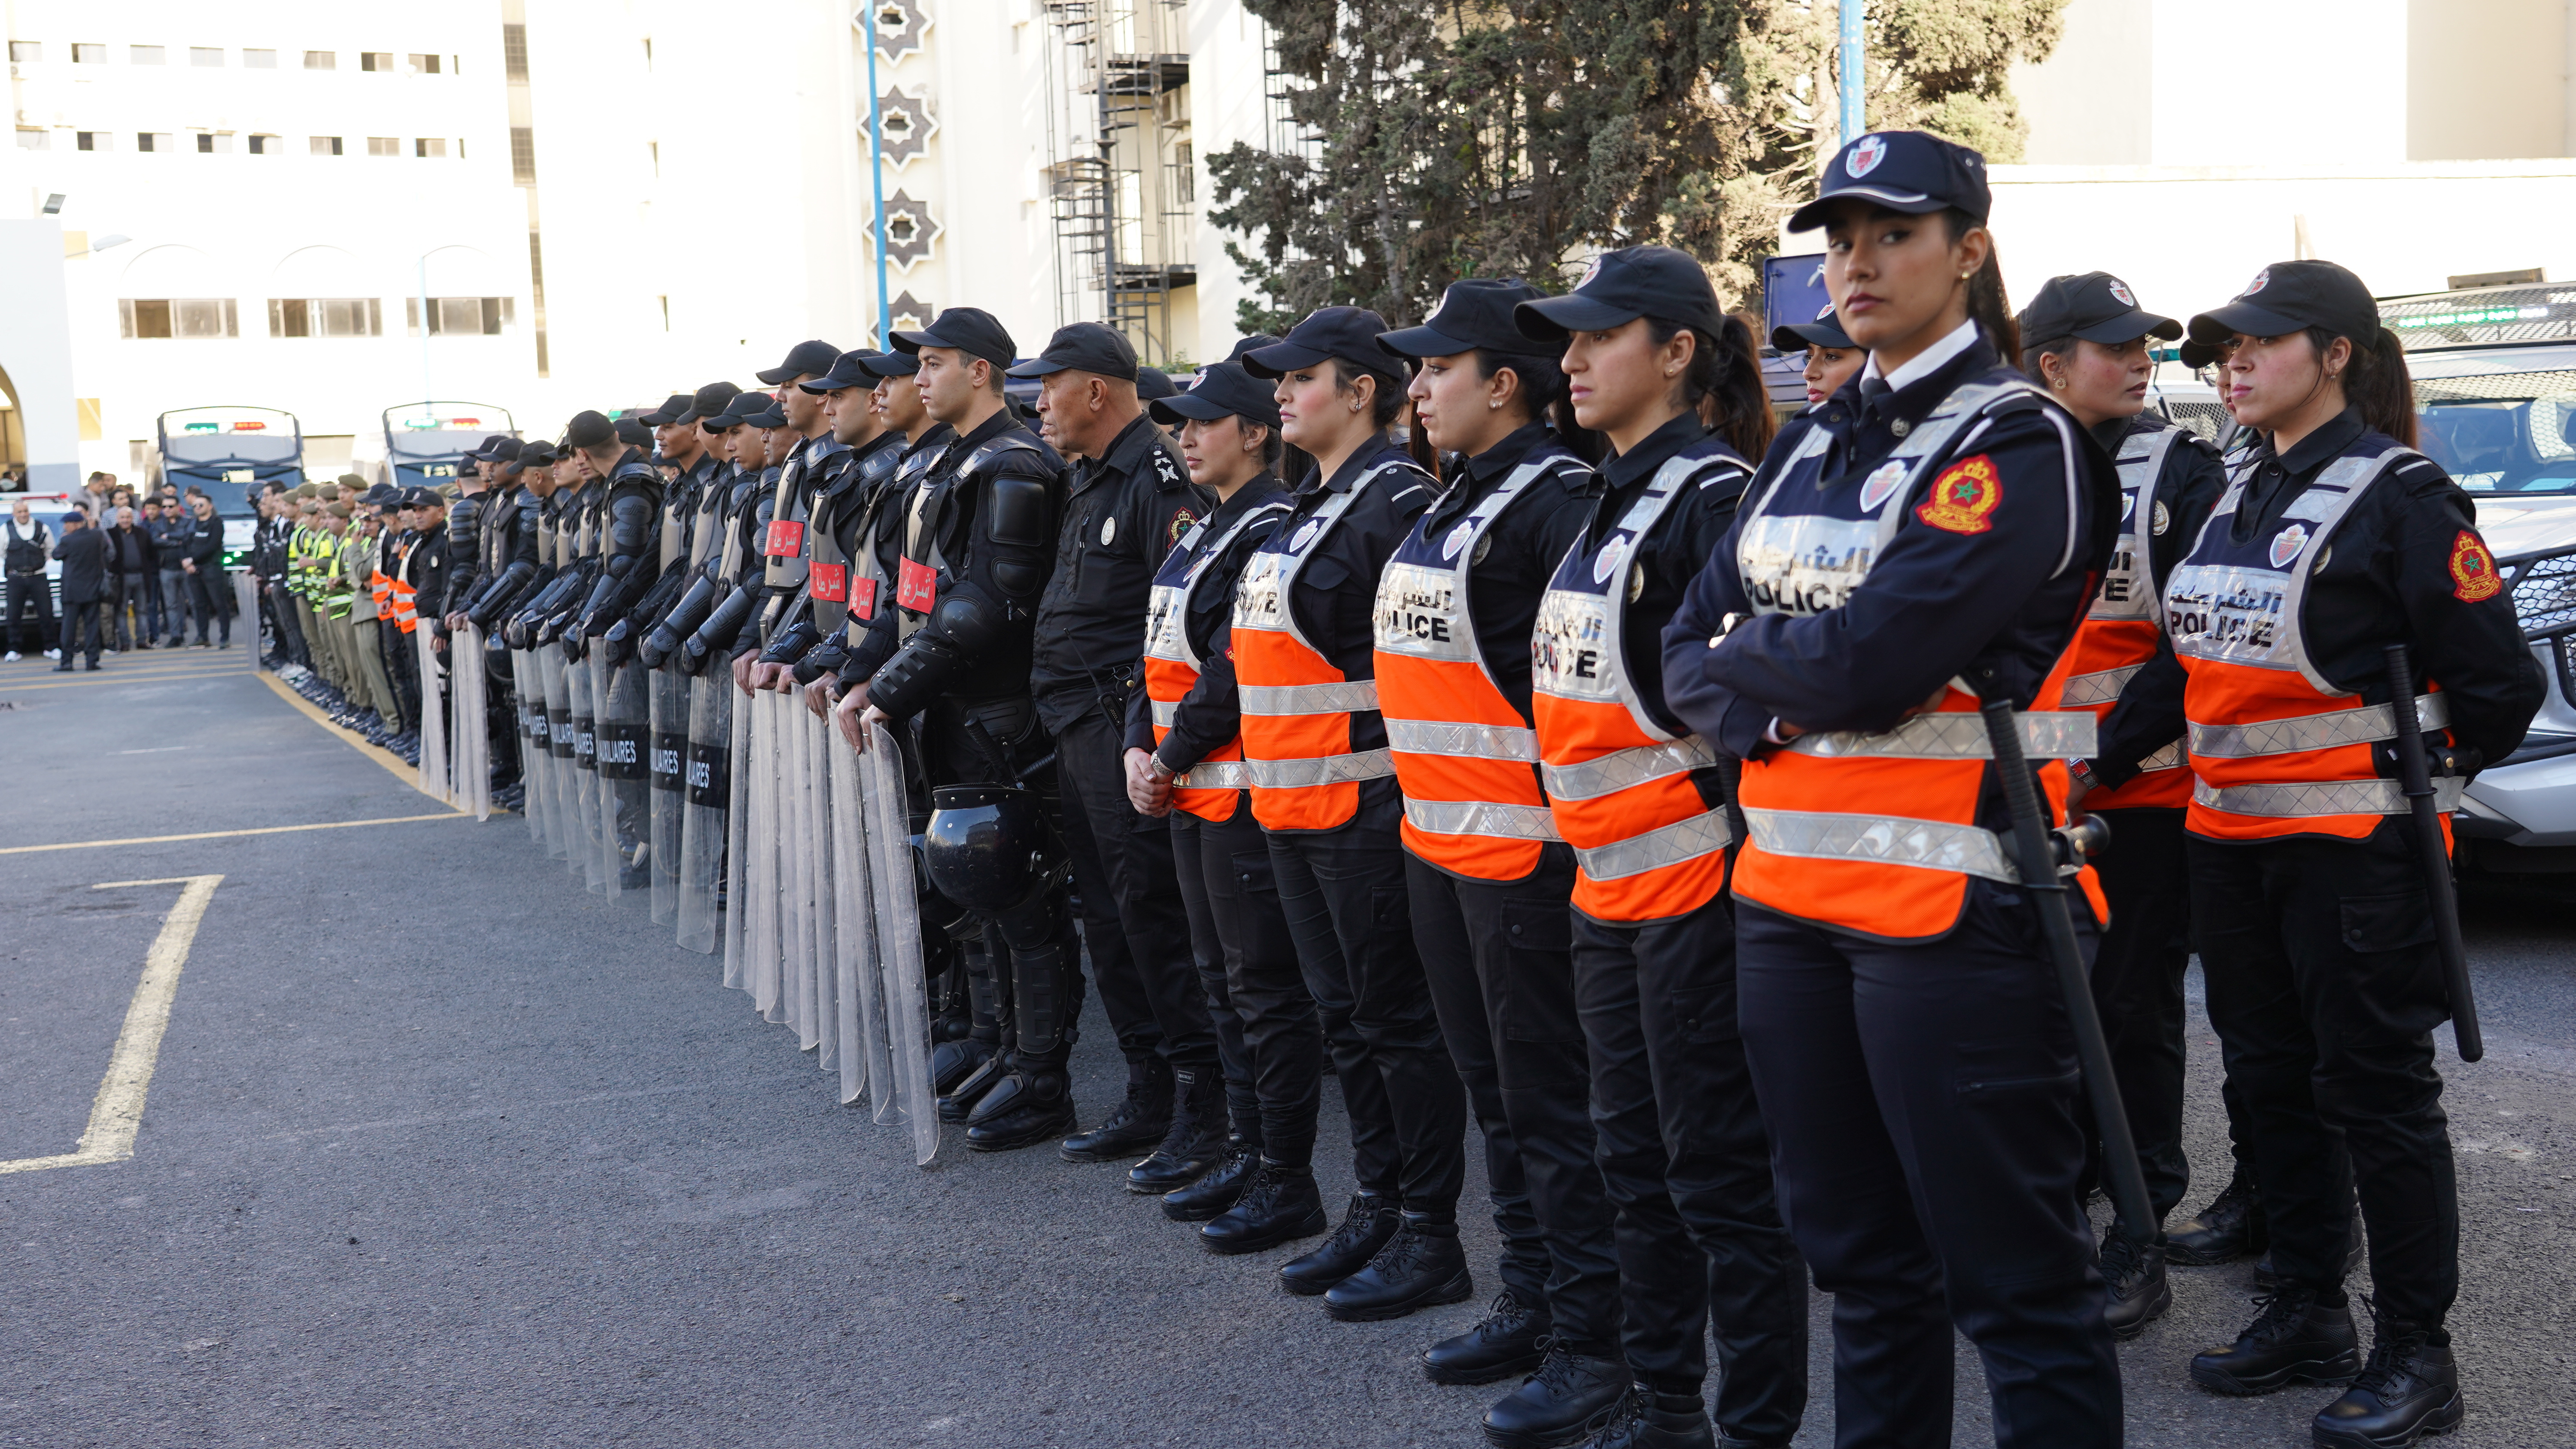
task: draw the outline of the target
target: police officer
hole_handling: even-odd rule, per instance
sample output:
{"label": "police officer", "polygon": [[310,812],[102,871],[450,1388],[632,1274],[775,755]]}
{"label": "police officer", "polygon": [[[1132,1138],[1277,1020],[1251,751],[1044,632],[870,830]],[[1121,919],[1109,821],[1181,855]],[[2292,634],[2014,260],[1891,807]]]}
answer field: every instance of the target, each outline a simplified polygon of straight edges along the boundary
{"label": "police officer", "polygon": [[1809,407],[1824,403],[1859,371],[1867,355],[1845,333],[1829,300],[1810,322],[1785,324],[1772,331],[1771,346],[1783,353],[1805,353],[1801,377]]}
{"label": "police officer", "polygon": [[1680,717],[1668,698],[1659,642],[1690,578],[1724,534],[1773,422],[1747,330],[1722,314],[1702,267],[1673,248],[1645,246],[1604,253],[1575,292],[1518,306],[1521,331],[1559,345],[1577,419],[1605,436],[1604,491],[1551,578],[1532,633],[1534,718],[1553,819],[1577,857],[1571,901],[1573,987],[1588,1055],[1601,1171],[1616,1209],[1628,1384],[1597,1445],[1708,1445],[1714,1436],[1701,1398],[1712,1318],[1725,1370],[1715,1417],[1728,1443],[1786,1443],[1801,1422],[1806,1377],[1803,1272],[1781,1225],[1767,1170],[1770,1154],[1734,1021],[1737,992],[1729,901],[1724,769],[1709,743]]}
{"label": "police officer", "polygon": [[793,346],[780,366],[756,374],[761,382],[776,389],[777,412],[794,435],[774,486],[764,552],[766,560],[758,637],[764,644],[781,625],[790,599],[803,587],[809,558],[805,535],[812,494],[825,460],[848,449],[833,438],[819,397],[800,385],[828,374],[843,350],[821,340],[807,340]]}
{"label": "police officer", "polygon": [[1204,369],[1194,387],[1150,406],[1156,425],[1177,427],[1181,455],[1193,483],[1217,501],[1213,511],[1181,536],[1157,571],[1148,614],[1142,689],[1129,698],[1125,757],[1130,801],[1140,814],[1169,820],[1176,875],[1219,1044],[1232,1127],[1225,1159],[1203,1177],[1164,1196],[1163,1211],[1176,1221],[1197,1223],[1202,1244],[1218,1254],[1250,1253],[1323,1232],[1330,1224],[1312,1170],[1322,1067],[1322,1031],[1279,900],[1265,836],[1250,807],[1231,639],[1235,586],[1248,562],[1290,511],[1274,469],[1282,448],[1272,387],[1229,362]]}
{"label": "police officer", "polygon": [[1403,362],[1378,344],[1384,319],[1366,308],[1325,307],[1303,319],[1281,342],[1242,354],[1247,372],[1274,381],[1284,440],[1310,454],[1316,466],[1297,486],[1291,515],[1252,558],[1238,587],[1232,631],[1254,816],[1266,830],[1280,896],[1349,1111],[1358,1190],[1327,1243],[1279,1270],[1290,1293],[1325,1295],[1328,1313],[1349,1320],[1391,1319],[1474,1292],[1454,1221],[1463,1173],[1464,1094],[1443,1040],[1411,928],[1399,831],[1402,809],[1375,686],[1372,615],[1379,573],[1434,494],[1435,484],[1386,435],[1403,404]]}
{"label": "police officer", "polygon": [[842,674],[881,608],[891,608],[894,582],[898,573],[906,505],[955,433],[929,415],[912,380],[918,369],[918,355],[897,352],[853,354],[858,378],[850,405],[862,406],[878,428],[882,459],[872,452],[856,493],[837,514],[836,528],[848,571],[847,600],[840,630],[822,640],[806,661],[814,670],[806,687],[808,707],[825,714],[853,681]]}
{"label": "police officer", "polygon": [[1100,1125],[1062,1144],[1068,1160],[1100,1162],[1152,1148],[1127,1174],[1130,1190],[1159,1195],[1179,1188],[1217,1164],[1225,1139],[1223,1080],[1206,992],[1195,965],[1170,828],[1164,818],[1139,814],[1128,799],[1123,758],[1129,696],[1139,688],[1148,598],[1158,564],[1211,507],[1138,400],[1136,353],[1123,334],[1095,322],[1059,328],[1038,357],[1011,369],[1010,376],[1038,379],[1042,437],[1074,462],[1058,532],[1054,568],[1038,610],[1030,679],[1041,719],[1055,742],[1057,774],[1095,984],[1128,1066],[1127,1097]]}
{"label": "police officer", "polygon": [[841,644],[848,621],[854,557],[865,551],[860,530],[875,492],[892,476],[903,455],[904,436],[869,405],[877,379],[866,368],[867,352],[842,353],[823,376],[806,380],[797,386],[821,398],[830,435],[843,450],[828,460],[812,491],[807,542],[808,576],[802,592],[762,653],[761,663],[793,679],[771,678],[775,686],[803,688],[846,659]]}
{"label": "police officer", "polygon": [[[1826,280],[1847,333],[1873,351],[1857,382],[1788,424],[1749,489],[1734,525],[1665,634],[1666,694],[1685,721],[1744,762],[1739,801],[1751,832],[1734,870],[1741,1033],[1772,1142],[1785,1216],[1820,1288],[1836,1294],[1837,1433],[1846,1443],[1943,1444],[1950,1434],[1953,1330],[1970,1338],[1985,1364],[1998,1446],[2116,1446],[2122,1433],[2118,1368],[2077,1184],[2083,1161],[2073,1046],[2032,906],[1994,832],[2007,827],[1978,712],[1980,697],[2010,700],[2050,808],[2063,810],[2067,756],[2085,752],[2092,716],[2060,711],[2061,659],[2119,520],[2115,476],[2078,424],[2012,367],[2019,354],[1996,259],[1983,157],[1917,131],[1855,137],[1828,165],[1821,193],[1790,224],[1828,231]],[[2100,916],[2098,888],[2085,871],[2079,930]]]}
{"label": "police officer", "polygon": [[[1003,396],[1003,371],[1015,357],[1009,334],[988,312],[950,307],[926,330],[894,333],[895,346],[920,357],[915,383],[926,408],[958,433],[909,514],[895,600],[863,652],[867,684],[841,701],[863,739],[882,723],[919,717],[925,772],[931,785],[1018,785],[1042,763],[1048,747],[1029,688],[1035,613],[1045,586],[1062,491],[1060,462],[1010,411]],[[968,1146],[979,1151],[1012,1150],[1064,1135],[1076,1120],[1066,1069],[1079,1006],[1080,977],[1069,905],[1060,874],[1048,871],[1012,906],[989,913],[993,969],[1007,969],[1013,1016],[1006,1072],[976,1095],[967,1120]]]}
{"label": "police officer", "polygon": [[664,480],[635,438],[650,439],[639,421],[614,422],[597,411],[585,410],[572,418],[565,437],[593,482],[583,490],[596,499],[589,534],[597,569],[566,640],[568,649],[603,649],[593,678],[603,697],[593,700],[598,734],[597,765],[600,782],[611,798],[603,801],[604,827],[615,830],[621,889],[649,886],[644,859],[649,808],[645,760],[650,703],[642,671],[629,667],[631,633],[606,639],[660,579]]}
{"label": "police officer", "polygon": [[764,392],[746,392],[735,397],[721,414],[704,425],[709,432],[722,436],[737,468],[731,506],[724,514],[737,553],[726,590],[681,648],[690,658],[684,667],[692,672],[721,660],[731,670],[736,686],[748,693],[750,656],[757,651],[761,601],[767,588],[769,528],[782,466],[769,461],[772,431],[784,425],[784,414],[775,412],[775,399]]}
{"label": "police officer", "polygon": [[685,586],[639,641],[639,655],[649,667],[686,670],[688,661],[675,657],[721,599],[729,596],[734,569],[725,557],[741,472],[722,433],[714,425],[742,390],[728,381],[699,387],[692,395],[673,395],[653,417],[662,418],[659,447],[666,459],[686,458],[671,488],[691,503],[687,519],[692,573]]}
{"label": "police officer", "polygon": [[[2186,820],[2191,907],[2209,986],[2209,1013],[2249,1114],[2279,1285],[2235,1344],[2194,1358],[2194,1381],[2231,1394],[2359,1377],[2312,1425],[2319,1446],[2395,1446],[2452,1430],[2464,1413],[2445,1318],[2457,1291],[2458,1204],[2431,1030],[2450,1012],[2396,755],[2392,689],[2415,691],[2439,800],[2453,806],[2468,778],[2517,747],[2546,690],[2466,494],[2412,446],[2417,421],[2403,352],[2359,278],[2329,261],[2288,261],[2266,267],[2233,302],[2190,320],[2194,341],[2224,348],[2223,375],[2240,423],[2263,434],[2165,587],[2165,620],[2187,681],[2172,726],[2186,723],[2194,789]],[[2365,1364],[2342,1282],[2356,1184],[2372,1262],[2374,1345]],[[2413,677],[2392,682],[2389,645],[2410,649]]]}
{"label": "police officer", "polygon": [[1486,1434],[1498,1444],[1555,1444],[1625,1395],[1631,1377],[1618,1352],[1618,1270],[1589,1111],[1589,1075],[1575,1003],[1567,909],[1576,865],[1545,804],[1530,717],[1530,634],[1549,578],[1586,524],[1600,481],[1550,426],[1550,409],[1565,401],[1564,375],[1514,325],[1513,307],[1542,293],[1515,279],[1453,283],[1423,326],[1382,335],[1380,345],[1419,364],[1409,390],[1416,427],[1439,452],[1456,456],[1446,488],[1399,545],[1377,587],[1375,670],[1403,803],[1402,839],[1414,935],[1449,1048],[1482,1131],[1494,1218],[1504,1241],[1501,1294],[1484,1324],[1430,1348],[1424,1368],[1435,1383],[1480,1383],[1538,1369],[1485,1417]]}

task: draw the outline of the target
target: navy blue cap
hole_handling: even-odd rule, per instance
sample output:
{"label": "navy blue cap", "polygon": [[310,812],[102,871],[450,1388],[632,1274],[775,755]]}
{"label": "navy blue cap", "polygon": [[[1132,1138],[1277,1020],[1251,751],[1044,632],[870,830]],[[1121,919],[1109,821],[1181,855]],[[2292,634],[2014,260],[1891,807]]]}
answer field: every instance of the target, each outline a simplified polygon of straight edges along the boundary
{"label": "navy blue cap", "polygon": [[776,429],[787,425],[787,418],[781,400],[762,394],[747,394],[746,398],[758,398],[765,401],[766,405],[743,415],[742,420],[746,425],[766,429]]}
{"label": "navy blue cap", "polygon": [[660,407],[637,415],[640,421],[654,427],[668,426],[679,422],[692,406],[693,398],[690,394],[674,394],[667,397]]}
{"label": "navy blue cap", "polygon": [[1138,366],[1135,350],[1127,338],[1114,329],[1097,322],[1079,322],[1057,329],[1040,356],[1007,369],[1007,375],[1016,378],[1035,378],[1066,370],[1081,370],[1105,377],[1131,379],[1137,376]]}
{"label": "navy blue cap", "polygon": [[2226,305],[2190,318],[2190,339],[2208,349],[2234,336],[2273,337],[2320,326],[2362,345],[2373,337],[2381,325],[2375,299],[2358,276],[2338,264],[2320,260],[2296,260],[2274,263],[2259,272],[2243,292]]}
{"label": "navy blue cap", "polygon": [[1239,364],[1248,352],[1278,343],[1282,339],[1268,334],[1258,334],[1238,339],[1231,349],[1225,361]]}
{"label": "navy blue cap", "polygon": [[1781,352],[1798,351],[1810,346],[1838,349],[1854,349],[1858,346],[1843,330],[1832,304],[1828,302],[1811,322],[1784,324],[1773,331],[1771,345]]}
{"label": "navy blue cap", "polygon": [[640,416],[631,414],[614,420],[614,429],[616,438],[630,446],[649,448],[653,446],[655,441],[651,430],[642,420]]}
{"label": "navy blue cap", "polygon": [[841,351],[831,344],[820,340],[808,340],[792,346],[781,366],[755,374],[761,382],[775,386],[791,382],[801,375],[810,374],[818,375],[828,372]]}
{"label": "navy blue cap", "polygon": [[415,486],[402,490],[399,502],[399,507],[415,509],[442,503],[444,499],[437,492],[424,487]]}
{"label": "navy blue cap", "polygon": [[1864,200],[1896,212],[1924,214],[1956,208],[1981,222],[1990,214],[1991,202],[1985,158],[1977,151],[1917,130],[1866,133],[1845,145],[1826,169],[1818,197],[1792,214],[1787,223],[1789,231],[1809,231],[1824,224],[1827,204],[1844,196]]}
{"label": "navy blue cap", "polygon": [[1315,310],[1297,324],[1281,342],[1241,352],[1240,365],[1255,378],[1276,378],[1290,371],[1314,367],[1327,358],[1336,358],[1369,371],[1386,375],[1401,375],[1400,359],[1376,340],[1388,330],[1382,316],[1373,310],[1349,306],[1331,306]]}
{"label": "navy blue cap", "polygon": [[913,331],[897,331],[892,334],[895,349],[916,355],[923,347],[952,348],[1005,369],[1015,361],[1015,348],[1009,333],[991,313],[972,307],[951,307],[940,312],[929,328]]}
{"label": "navy blue cap", "polygon": [[595,410],[585,410],[574,415],[567,427],[564,437],[565,446],[584,450],[604,445],[615,439],[617,430],[606,415]]}
{"label": "navy blue cap", "polygon": [[1175,395],[1180,389],[1169,373],[1158,367],[1140,367],[1135,375],[1139,400],[1150,401]]}
{"label": "navy blue cap", "polygon": [[1705,269],[1688,255],[1668,246],[1642,245],[1605,252],[1593,258],[1575,289],[1567,294],[1522,301],[1513,309],[1516,326],[1525,337],[1537,342],[1562,343],[1571,332],[1609,330],[1642,316],[1684,325],[1715,336],[1724,330],[1723,316]]}
{"label": "navy blue cap", "polygon": [[[740,393],[730,400],[724,412],[709,422],[708,426],[719,431],[727,430],[744,424],[767,413],[776,406],[775,398],[766,392],[750,391]],[[758,426],[770,426],[764,423]]]}
{"label": "navy blue cap", "polygon": [[500,456],[497,451],[502,444],[510,444],[515,448],[516,440],[505,434],[495,434],[484,437],[476,447],[463,455],[468,462],[490,461]]}
{"label": "navy blue cap", "polygon": [[374,508],[394,507],[400,504],[403,491],[390,484],[380,482],[370,487],[358,500],[362,505]]}
{"label": "navy blue cap", "polygon": [[1415,359],[1452,355],[1472,350],[1528,354],[1534,343],[1516,326],[1515,309],[1519,303],[1544,297],[1542,290],[1518,278],[1462,280],[1451,284],[1420,326],[1381,334],[1377,341],[1390,352]]}
{"label": "navy blue cap", "polygon": [[2044,282],[2016,320],[2025,343],[2043,342],[2070,337],[2106,344],[2124,344],[2150,335],[2170,341],[2183,335],[2180,322],[2142,310],[2126,283],[2108,272],[2097,272],[2053,277]]}
{"label": "navy blue cap", "polygon": [[1281,425],[1273,384],[1254,377],[1241,363],[1218,363],[1205,367],[1193,387],[1150,402],[1149,409],[1157,423],[1175,427],[1184,420],[1210,421],[1229,415],[1276,429]]}
{"label": "navy blue cap", "polygon": [[866,364],[870,354],[864,351],[852,351],[840,354],[826,373],[816,379],[799,384],[804,392],[819,395],[846,388],[873,388],[876,377],[868,371]]}
{"label": "navy blue cap", "polygon": [[917,353],[895,350],[865,355],[862,365],[872,378],[880,379],[918,374],[919,360]]}
{"label": "navy blue cap", "polygon": [[740,394],[742,389],[728,381],[720,381],[700,387],[693,395],[688,409],[673,420],[680,424],[703,423],[720,415],[728,410],[732,400]]}

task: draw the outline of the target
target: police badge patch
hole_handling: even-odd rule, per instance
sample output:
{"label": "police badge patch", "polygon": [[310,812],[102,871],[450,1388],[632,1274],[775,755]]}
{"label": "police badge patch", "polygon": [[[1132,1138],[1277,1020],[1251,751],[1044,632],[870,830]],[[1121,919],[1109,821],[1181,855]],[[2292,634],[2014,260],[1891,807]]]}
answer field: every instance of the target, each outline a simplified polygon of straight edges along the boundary
{"label": "police badge patch", "polygon": [[2462,529],[2456,537],[2449,556],[2449,572],[2454,581],[2454,597],[2463,602],[2481,602],[2495,596],[2503,587],[2491,553],[2474,532]]}
{"label": "police badge patch", "polygon": [[1906,476],[1906,465],[1898,461],[1888,461],[1872,472],[1865,481],[1858,502],[1862,512],[1872,512],[1881,506]]}
{"label": "police badge patch", "polygon": [[2269,546],[2267,556],[2272,567],[2276,569],[2284,568],[2298,557],[2310,537],[2304,524],[2294,523],[2276,535]]}
{"label": "police badge patch", "polygon": [[2152,534],[2160,537],[2167,533],[2171,525],[2171,516],[2167,505],[2159,500],[2153,507],[2151,518]]}
{"label": "police badge patch", "polygon": [[1990,515],[2001,502],[2000,476],[1989,455],[1979,454],[1953,464],[1936,478],[1924,502],[1914,510],[1916,518],[1933,527],[1964,535],[1978,534],[1991,530]]}
{"label": "police badge patch", "polygon": [[1879,135],[1872,134],[1861,137],[1845,158],[1845,169],[1848,176],[1854,179],[1862,178],[1874,170],[1887,154],[1887,144]]}

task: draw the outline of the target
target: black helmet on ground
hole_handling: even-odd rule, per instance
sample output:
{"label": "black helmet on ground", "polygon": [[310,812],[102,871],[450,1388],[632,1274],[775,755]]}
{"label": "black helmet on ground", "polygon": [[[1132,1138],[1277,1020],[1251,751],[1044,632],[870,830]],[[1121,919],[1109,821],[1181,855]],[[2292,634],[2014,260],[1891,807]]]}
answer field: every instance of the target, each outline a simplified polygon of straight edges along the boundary
{"label": "black helmet on ground", "polygon": [[1039,802],[1029,789],[1016,785],[958,784],[935,787],[932,793],[934,810],[922,836],[924,863],[932,886],[952,903],[977,913],[999,913],[1021,904],[1044,887],[1047,875],[1048,831]]}

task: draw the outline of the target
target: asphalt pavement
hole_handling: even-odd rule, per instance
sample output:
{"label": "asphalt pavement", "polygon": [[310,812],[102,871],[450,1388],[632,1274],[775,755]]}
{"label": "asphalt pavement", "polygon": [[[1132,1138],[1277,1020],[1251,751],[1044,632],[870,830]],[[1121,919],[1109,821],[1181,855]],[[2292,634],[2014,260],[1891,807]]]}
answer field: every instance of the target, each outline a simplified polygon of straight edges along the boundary
{"label": "asphalt pavement", "polygon": [[[1277,1289],[1271,1273],[1292,1251],[1216,1259],[1106,1167],[1066,1164],[1044,1150],[913,1164],[900,1133],[836,1103],[835,1080],[630,899],[590,897],[509,818],[456,819],[372,753],[298,711],[235,650],[113,656],[98,676],[0,665],[0,1444],[161,1449],[165,1446],[980,1445],[1474,1446],[1488,1390],[1431,1386],[1413,1356],[1480,1315],[1474,1302],[1387,1324],[1344,1325]],[[2465,1288],[2453,1319],[2470,1405],[2460,1449],[2576,1444],[2567,1302],[2576,1165],[2576,892],[2474,890],[2469,925],[2490,1050],[2474,1067],[2444,1057],[2463,1197]],[[2249,1316],[2251,1264],[2176,1272],[2175,1311],[2122,1351],[2132,1445],[2300,1445],[2326,1390],[2226,1401],[2191,1388],[2183,1362]],[[120,1091],[109,1063],[188,878],[222,876],[186,950],[128,1159],[29,1169],[11,1164],[69,1154]],[[2224,1180],[2213,1040],[2194,1011],[2192,1209]],[[1113,1104],[1122,1074],[1094,1005],[1074,1062],[1086,1118]],[[1806,1447],[1832,1443],[1828,1302],[1819,1297]],[[1961,1345],[1956,1443],[1991,1443],[1975,1356]],[[1351,1186],[1329,1085],[1319,1168],[1336,1202]],[[1482,1295],[1492,1293],[1493,1231],[1472,1213],[1466,1232]]]}

